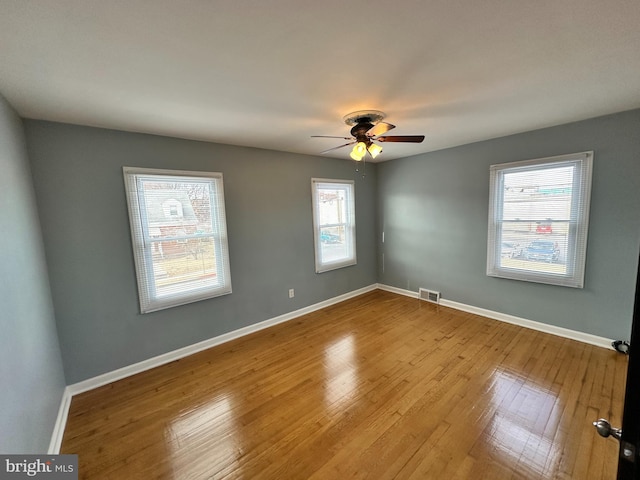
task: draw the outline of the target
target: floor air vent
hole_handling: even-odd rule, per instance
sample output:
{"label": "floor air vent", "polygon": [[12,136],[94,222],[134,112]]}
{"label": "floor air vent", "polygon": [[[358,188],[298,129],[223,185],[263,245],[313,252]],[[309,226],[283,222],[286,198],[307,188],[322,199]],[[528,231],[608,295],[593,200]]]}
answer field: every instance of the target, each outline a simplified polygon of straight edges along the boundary
{"label": "floor air vent", "polygon": [[439,304],[440,298],[440,292],[433,291],[421,288],[419,290],[419,298],[422,300],[428,301],[434,303]]}

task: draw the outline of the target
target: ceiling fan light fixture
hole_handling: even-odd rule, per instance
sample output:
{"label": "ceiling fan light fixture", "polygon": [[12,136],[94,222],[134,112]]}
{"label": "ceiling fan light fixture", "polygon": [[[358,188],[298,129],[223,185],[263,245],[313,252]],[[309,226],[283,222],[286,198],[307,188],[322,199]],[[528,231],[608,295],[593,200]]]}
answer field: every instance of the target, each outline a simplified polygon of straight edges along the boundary
{"label": "ceiling fan light fixture", "polygon": [[311,137],[337,138],[351,141],[347,143],[322,151],[321,154],[328,153],[349,146],[354,145],[350,153],[350,157],[357,162],[366,160],[364,159],[368,152],[374,160],[384,149],[377,143],[391,142],[420,143],[425,139],[424,135],[388,135],[387,133],[396,128],[395,125],[382,121],[386,116],[384,113],[376,110],[362,110],[347,114],[343,118],[344,122],[351,127],[350,131],[351,137],[343,136],[314,135]]}
{"label": "ceiling fan light fixture", "polygon": [[354,147],[351,153],[350,154],[351,158],[357,161],[361,161],[366,154],[367,150],[367,145],[363,142],[358,142]]}
{"label": "ceiling fan light fixture", "polygon": [[371,143],[368,147],[367,149],[371,156],[374,159],[382,152],[383,148],[376,144],[372,143]]}
{"label": "ceiling fan light fixture", "polygon": [[354,160],[357,161],[361,161],[362,159],[362,157],[358,155],[358,154],[353,151],[350,153],[350,157]]}

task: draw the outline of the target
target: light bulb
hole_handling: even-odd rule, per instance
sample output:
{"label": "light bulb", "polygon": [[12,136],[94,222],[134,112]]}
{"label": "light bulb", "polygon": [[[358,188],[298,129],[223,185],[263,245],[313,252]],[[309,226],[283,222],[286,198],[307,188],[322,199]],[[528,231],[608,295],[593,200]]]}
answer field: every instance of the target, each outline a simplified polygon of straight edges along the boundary
{"label": "light bulb", "polygon": [[360,161],[362,160],[362,156],[358,155],[355,151],[353,151],[350,153],[350,157],[354,160],[356,161]]}
{"label": "light bulb", "polygon": [[374,160],[382,151],[382,147],[376,144],[372,143],[368,146],[368,150]]}
{"label": "light bulb", "polygon": [[350,155],[353,160],[359,161],[363,158],[367,151],[366,143],[362,142],[358,142],[354,147]]}

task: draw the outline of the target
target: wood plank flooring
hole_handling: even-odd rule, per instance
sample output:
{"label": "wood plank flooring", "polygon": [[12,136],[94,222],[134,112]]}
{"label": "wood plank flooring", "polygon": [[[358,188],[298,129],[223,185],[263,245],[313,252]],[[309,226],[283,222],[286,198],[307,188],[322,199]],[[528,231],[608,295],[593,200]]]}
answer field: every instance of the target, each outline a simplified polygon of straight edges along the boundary
{"label": "wood plank flooring", "polygon": [[80,479],[355,479],[616,479],[617,442],[597,436],[591,422],[603,416],[620,426],[628,358],[615,352],[378,290],[345,302],[74,397],[62,445],[62,453],[79,453]]}

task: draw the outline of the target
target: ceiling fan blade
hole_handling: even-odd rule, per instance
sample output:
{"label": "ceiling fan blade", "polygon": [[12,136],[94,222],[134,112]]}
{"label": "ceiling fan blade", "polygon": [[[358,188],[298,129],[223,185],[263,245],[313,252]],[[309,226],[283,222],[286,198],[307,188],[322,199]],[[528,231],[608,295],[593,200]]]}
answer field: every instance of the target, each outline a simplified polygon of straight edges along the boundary
{"label": "ceiling fan blade", "polygon": [[335,136],[319,135],[312,135],[311,138],[335,138],[340,139],[351,140],[354,138],[352,137]]}
{"label": "ceiling fan blade", "polygon": [[385,122],[380,122],[374,126],[366,132],[368,136],[376,136],[381,135],[388,131],[389,131],[394,128],[396,128],[395,125],[390,124]]}
{"label": "ceiling fan blade", "polygon": [[356,143],[355,139],[354,141],[341,145],[337,147],[334,147],[324,151],[320,152],[320,154],[324,154],[328,152],[342,148],[346,146],[352,145]]}
{"label": "ceiling fan blade", "polygon": [[408,135],[406,136],[386,136],[378,137],[375,141],[382,142],[401,142],[416,143],[420,143],[424,140],[425,136],[423,135]]}

